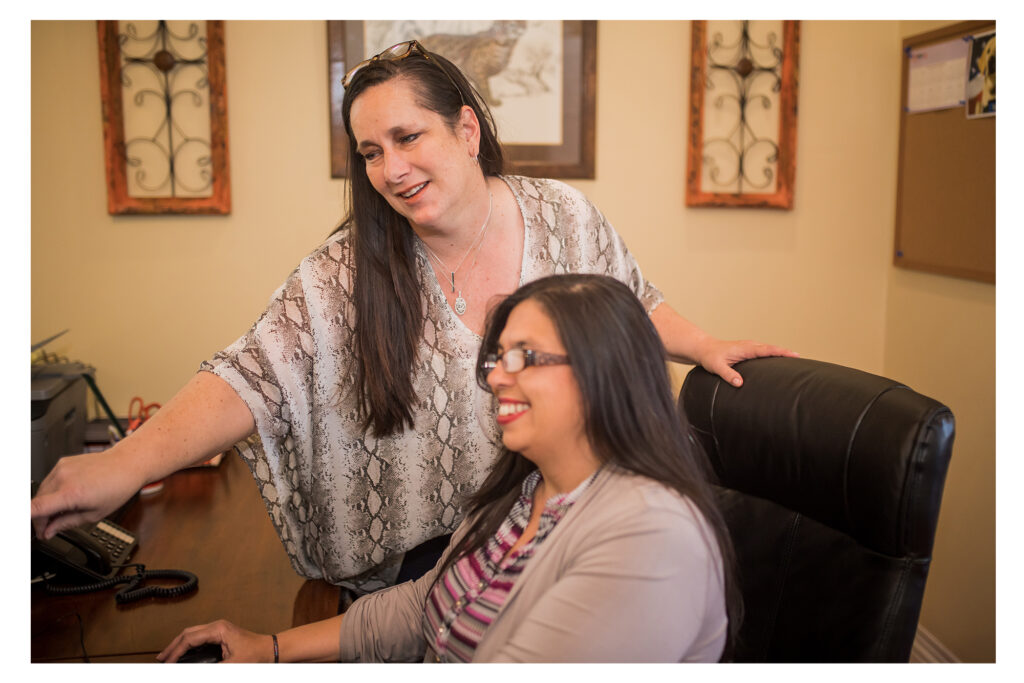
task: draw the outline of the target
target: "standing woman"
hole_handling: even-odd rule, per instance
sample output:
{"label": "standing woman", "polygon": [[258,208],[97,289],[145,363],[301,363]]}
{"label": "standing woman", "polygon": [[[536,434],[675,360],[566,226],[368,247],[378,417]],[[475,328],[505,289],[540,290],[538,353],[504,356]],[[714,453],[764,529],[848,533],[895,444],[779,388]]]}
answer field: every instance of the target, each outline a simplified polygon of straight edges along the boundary
{"label": "standing woman", "polygon": [[496,418],[502,432],[502,453],[483,486],[469,501],[467,516],[438,565],[421,578],[358,599],[345,614],[270,636],[248,632],[224,621],[184,629],[157,658],[174,662],[189,648],[202,643],[219,643],[225,661],[263,661],[634,662],[718,661],[739,620],[729,538],[705,475],[705,463],[675,407],[659,336],[632,291],[614,278],[592,275],[560,275],[530,282],[497,306],[484,334],[477,375],[500,406]]}
{"label": "standing woman", "polygon": [[502,152],[487,107],[456,66],[411,40],[356,66],[345,78],[344,122],[350,141],[350,211],[342,226],[300,264],[269,302],[268,308],[245,335],[201,366],[201,372],[138,431],[105,452],[62,459],[40,486],[31,510],[36,532],[49,537],[61,529],[109,514],[143,486],[246,440],[240,447],[296,572],[365,593],[417,575],[432,565],[445,542],[430,543],[458,526],[462,498],[478,488],[499,453],[490,400],[474,384],[475,362],[489,301],[545,275],[568,272],[599,273],[625,282],[642,302],[673,359],[697,363],[739,385],[732,363],[751,357],[789,353],[775,346],[713,339],[670,309],[603,216],[582,194],[561,182],[502,175]]}

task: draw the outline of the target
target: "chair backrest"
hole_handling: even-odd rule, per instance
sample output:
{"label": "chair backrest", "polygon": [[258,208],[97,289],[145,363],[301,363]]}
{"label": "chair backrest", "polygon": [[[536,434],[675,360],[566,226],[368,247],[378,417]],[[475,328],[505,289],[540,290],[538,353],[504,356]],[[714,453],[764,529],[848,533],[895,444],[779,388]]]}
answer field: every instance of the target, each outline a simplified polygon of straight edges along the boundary
{"label": "chair backrest", "polygon": [[731,658],[736,661],[818,662],[909,661],[929,566],[943,487],[954,437],[954,420],[949,408],[892,380],[837,365],[799,358],[762,358],[737,364],[745,385],[737,389],[698,367],[687,375],[679,400],[720,481],[720,502],[734,542],[745,615]]}

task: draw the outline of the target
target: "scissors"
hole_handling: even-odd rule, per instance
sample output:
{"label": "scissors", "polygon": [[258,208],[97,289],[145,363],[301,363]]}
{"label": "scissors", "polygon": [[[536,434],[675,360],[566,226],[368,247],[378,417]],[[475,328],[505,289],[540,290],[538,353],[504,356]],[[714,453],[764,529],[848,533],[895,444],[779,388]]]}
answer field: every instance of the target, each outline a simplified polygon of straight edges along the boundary
{"label": "scissors", "polygon": [[161,407],[159,403],[151,403],[147,405],[141,397],[136,396],[131,399],[128,418],[129,422],[127,431],[131,432],[136,429]]}

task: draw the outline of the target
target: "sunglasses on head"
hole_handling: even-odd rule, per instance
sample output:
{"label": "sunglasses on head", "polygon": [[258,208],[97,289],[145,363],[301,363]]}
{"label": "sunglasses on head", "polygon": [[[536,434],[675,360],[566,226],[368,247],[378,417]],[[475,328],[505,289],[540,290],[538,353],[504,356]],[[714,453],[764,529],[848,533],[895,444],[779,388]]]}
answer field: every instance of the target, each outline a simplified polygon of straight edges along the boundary
{"label": "sunglasses on head", "polygon": [[416,40],[411,40],[396,44],[367,59],[360,62],[347,72],[342,81],[343,88],[347,89],[356,74],[364,67],[378,60],[399,61],[414,53],[418,53],[429,62],[437,66],[445,75],[462,98],[462,92],[448,72],[438,60],[434,59],[426,49]]}

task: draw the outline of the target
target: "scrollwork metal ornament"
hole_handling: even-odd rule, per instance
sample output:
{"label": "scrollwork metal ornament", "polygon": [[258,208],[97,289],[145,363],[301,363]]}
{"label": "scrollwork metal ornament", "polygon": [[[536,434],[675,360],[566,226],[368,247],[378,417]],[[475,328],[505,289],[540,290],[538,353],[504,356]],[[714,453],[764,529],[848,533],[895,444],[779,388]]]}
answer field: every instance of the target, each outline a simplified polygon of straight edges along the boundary
{"label": "scrollwork metal ornament", "polygon": [[736,206],[792,208],[795,165],[797,69],[799,37],[799,21],[759,22],[715,22],[693,21],[692,26],[691,92],[686,200],[688,206]]}
{"label": "scrollwork metal ornament", "polygon": [[224,65],[223,22],[158,21],[140,22],[99,21],[98,26],[100,47],[101,77],[108,184],[108,209],[111,214],[132,213],[230,213]]}

